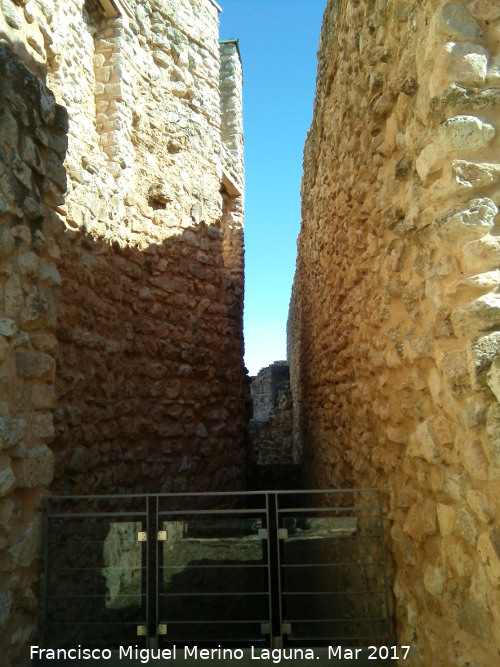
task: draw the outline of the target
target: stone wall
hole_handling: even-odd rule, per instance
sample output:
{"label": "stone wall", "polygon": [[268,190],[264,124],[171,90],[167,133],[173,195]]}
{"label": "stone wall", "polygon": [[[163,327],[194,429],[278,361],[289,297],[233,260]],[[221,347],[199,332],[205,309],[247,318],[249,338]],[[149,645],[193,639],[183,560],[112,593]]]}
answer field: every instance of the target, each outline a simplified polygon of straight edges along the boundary
{"label": "stone wall", "polygon": [[[244,372],[241,361],[243,349],[241,323],[243,280],[242,208],[243,168],[223,147],[217,7],[207,0],[187,0],[177,3],[128,3],[133,13],[107,19],[98,8],[67,5],[64,16],[53,17],[54,26],[78,20],[82,39],[81,67],[75,66],[75,49],[64,42],[74,36],[66,33],[54,49],[48,80],[70,113],[70,141],[67,164],[69,184],[63,215],[67,228],[62,249],[62,294],[59,307],[59,344],[56,423],[56,488],[61,490],[122,489],[175,491],[232,488],[242,485],[242,452]],[[224,248],[228,241],[226,207],[220,189],[231,166],[240,192],[230,205],[238,208],[239,245],[230,256]],[[68,76],[89,82],[88,88],[67,86]],[[89,132],[80,132],[85,122]]]}
{"label": "stone wall", "polygon": [[60,279],[58,269],[59,247],[63,226],[53,208],[61,203],[65,185],[63,162],[66,146],[67,116],[46,87],[18,58],[3,40],[0,44],[0,471],[0,634],[4,665],[14,664],[16,652],[33,636],[35,612],[38,606],[38,572],[40,564],[43,519],[40,510],[54,474],[54,455],[49,445],[54,436],[53,409],[56,403],[55,383],[57,340],[55,336]]}
{"label": "stone wall", "polygon": [[492,0],[471,0],[466,2],[369,0],[330,0],[322,29],[314,118],[304,153],[303,217],[288,330],[292,388],[294,397],[296,451],[302,453],[310,484],[326,487],[374,486],[382,488],[388,519],[388,544],[394,565],[393,582],[397,644],[410,644],[409,665],[472,665],[486,667],[497,663],[500,646],[500,431],[499,350],[500,330],[498,215],[500,171],[500,6]]}
{"label": "stone wall", "polygon": [[275,362],[268,367],[261,369],[256,377],[251,378],[251,392],[253,408],[253,416],[249,423],[248,432],[247,456],[250,464],[259,466],[268,465],[287,465],[293,463],[292,452],[292,419],[293,405],[289,380],[289,368],[287,362]]}
{"label": "stone wall", "polygon": [[290,372],[289,367],[286,361],[277,361],[267,367],[262,368],[256,376],[252,378],[251,387],[251,393],[253,409],[252,423],[264,423],[268,421],[270,414],[276,407],[279,401],[279,395],[285,389],[289,387],[290,377]]}
{"label": "stone wall", "polygon": [[66,0],[1,0],[0,36],[9,46],[0,63],[9,106],[1,108],[2,195],[0,199],[0,288],[1,458],[0,477],[2,524],[0,563],[1,588],[2,647],[17,665],[26,657],[14,657],[32,635],[40,548],[42,499],[48,486],[52,493],[99,493],[238,489],[244,485],[245,378],[242,331],[243,267],[243,142],[241,112],[241,65],[236,41],[218,45],[218,6],[211,0]]}
{"label": "stone wall", "polygon": [[247,475],[247,487],[252,490],[275,488],[279,489],[292,488],[301,488],[302,484],[301,478],[300,461],[294,460],[292,448],[293,438],[293,405],[288,364],[282,360],[260,370],[257,376],[251,378],[251,392],[253,415],[248,425],[246,443]]}

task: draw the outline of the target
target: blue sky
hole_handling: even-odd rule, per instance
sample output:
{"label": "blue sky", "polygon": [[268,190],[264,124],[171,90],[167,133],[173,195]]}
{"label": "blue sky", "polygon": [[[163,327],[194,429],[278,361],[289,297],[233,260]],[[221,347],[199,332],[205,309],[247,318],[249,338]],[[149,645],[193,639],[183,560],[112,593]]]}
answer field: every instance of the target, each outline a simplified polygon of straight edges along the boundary
{"label": "blue sky", "polygon": [[245,198],[245,304],[244,308],[245,362],[251,375],[276,360],[286,359],[286,322],[295,265],[296,239],[300,229],[300,189],[303,147],[312,117],[320,28],[326,0],[217,0],[224,11],[220,15],[220,39],[239,38],[244,73],[243,102],[246,183]]}

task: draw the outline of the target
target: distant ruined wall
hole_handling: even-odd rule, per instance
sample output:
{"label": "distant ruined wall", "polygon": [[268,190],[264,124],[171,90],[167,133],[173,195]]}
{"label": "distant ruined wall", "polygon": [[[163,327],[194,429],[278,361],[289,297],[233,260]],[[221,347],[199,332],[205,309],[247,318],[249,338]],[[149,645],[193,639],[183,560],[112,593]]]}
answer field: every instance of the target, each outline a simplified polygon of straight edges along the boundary
{"label": "distant ruined wall", "polygon": [[292,448],[293,442],[293,405],[288,364],[284,361],[277,361],[267,367],[262,368],[256,376],[251,378],[251,394],[253,415],[247,426],[246,445],[246,469],[247,489],[252,490],[285,489],[302,488],[302,481],[300,461],[294,460]]}
{"label": "distant ruined wall", "polygon": [[292,454],[292,419],[293,407],[289,379],[289,368],[287,362],[275,362],[269,366],[260,370],[256,377],[251,378],[251,393],[253,409],[253,416],[248,425],[247,446],[247,458],[250,464],[259,466],[268,465],[289,465],[293,463]]}
{"label": "distant ruined wall", "polygon": [[252,378],[251,389],[251,393],[253,408],[252,422],[267,422],[271,412],[276,406],[278,402],[278,393],[289,385],[290,376],[288,363],[282,361],[278,361],[265,368],[262,368],[256,376]]}
{"label": "distant ruined wall", "polygon": [[496,665],[500,649],[500,350],[499,260],[500,146],[500,6],[493,0],[471,0],[463,3],[434,0],[330,0],[327,7],[322,31],[314,118],[304,153],[303,217],[288,328],[296,452],[303,451],[309,484],[325,487],[376,486],[382,490],[387,511],[398,644],[411,644],[408,665]]}
{"label": "distant ruined wall", "polygon": [[244,484],[245,379],[242,328],[243,272],[243,137],[241,113],[241,65],[236,40],[218,46],[218,5],[211,0],[65,0],[0,0],[1,77],[0,130],[0,438],[0,646],[11,664],[24,664],[26,644],[34,632],[39,584],[43,498],[48,493],[95,493],[222,490],[240,489]]}

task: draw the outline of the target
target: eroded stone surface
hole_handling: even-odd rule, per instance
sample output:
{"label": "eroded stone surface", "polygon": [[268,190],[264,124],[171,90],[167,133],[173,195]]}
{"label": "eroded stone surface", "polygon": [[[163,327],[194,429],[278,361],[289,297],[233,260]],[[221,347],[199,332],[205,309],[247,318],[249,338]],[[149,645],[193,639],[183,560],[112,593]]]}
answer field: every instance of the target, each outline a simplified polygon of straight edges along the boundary
{"label": "eroded stone surface", "polygon": [[243,256],[243,201],[242,68],[236,40],[218,44],[218,8],[211,0],[148,1],[130,0],[120,16],[107,16],[102,8],[114,4],[83,0],[31,0],[27,2],[2,0],[0,14],[2,107],[0,111],[0,201],[0,445],[0,496],[23,504],[23,512],[9,515],[6,534],[0,533],[0,561],[5,592],[26,605],[10,605],[5,597],[1,646],[11,664],[27,664],[21,649],[32,636],[37,611],[29,601],[31,580],[22,570],[39,571],[40,543],[32,523],[48,486],[55,493],[230,490],[243,486],[246,381],[242,358]]}
{"label": "eroded stone surface", "polygon": [[320,487],[380,486],[390,521],[388,547],[393,559],[397,635],[415,647],[409,665],[494,663],[500,639],[498,627],[498,563],[491,537],[497,537],[500,469],[499,334],[498,268],[500,264],[498,233],[498,128],[500,120],[500,94],[495,77],[500,48],[497,30],[498,6],[490,0],[409,2],[328,2],[322,33],[314,117],[305,147],[302,192],[302,221],[288,327],[289,357],[294,405],[294,449],[302,454],[309,484]]}

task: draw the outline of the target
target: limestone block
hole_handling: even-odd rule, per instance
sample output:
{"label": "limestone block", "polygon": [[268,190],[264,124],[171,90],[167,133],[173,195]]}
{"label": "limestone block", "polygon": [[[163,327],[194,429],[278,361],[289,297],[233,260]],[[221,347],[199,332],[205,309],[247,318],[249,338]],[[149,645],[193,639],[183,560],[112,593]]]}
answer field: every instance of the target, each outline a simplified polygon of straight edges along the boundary
{"label": "limestone block", "polygon": [[478,490],[472,489],[467,492],[467,501],[470,507],[479,519],[481,521],[485,523],[490,523],[496,518],[497,508],[495,504],[486,494]]}
{"label": "limestone block", "polygon": [[457,530],[466,541],[472,546],[476,545],[478,537],[478,531],[477,520],[468,508],[460,508],[456,514],[456,522]]}
{"label": "limestone block", "polygon": [[19,276],[14,272],[5,283],[4,292],[4,314],[8,317],[15,317],[19,315],[22,309],[24,302],[24,296]]}
{"label": "limestone block", "polygon": [[11,208],[4,196],[0,193],[0,215],[11,212]]}
{"label": "limestone block", "polygon": [[439,598],[443,592],[445,580],[442,568],[439,566],[428,565],[424,572],[424,586],[429,593],[435,597]]}
{"label": "limestone block", "polygon": [[500,327],[500,294],[490,293],[474,301],[463,308],[457,308],[451,314],[451,320],[455,334],[464,336],[470,338],[477,336],[480,332],[492,330]]}
{"label": "limestone block", "polygon": [[491,142],[495,135],[496,131],[493,125],[474,116],[458,115],[446,120],[439,125],[431,142],[422,151],[416,161],[416,169],[421,179],[425,182],[429,176],[442,166],[443,161],[449,156],[457,153],[470,151],[483,148]]}
{"label": "limestone block", "polygon": [[479,606],[482,606],[485,611],[489,611],[491,608],[490,606],[489,593],[492,589],[485,567],[479,561],[477,569],[472,575],[470,589],[471,596]]}
{"label": "limestone block", "polygon": [[461,249],[462,256],[461,263],[464,273],[470,275],[490,270],[497,269],[500,263],[500,238],[490,235],[488,235],[477,241],[473,241],[464,245]]}
{"label": "limestone block", "polygon": [[395,442],[401,444],[407,444],[409,436],[407,429],[392,426],[388,426],[386,430],[387,437],[391,442]]}
{"label": "limestone block", "polygon": [[460,278],[447,284],[443,290],[444,295],[461,298],[467,298],[474,292],[478,292],[483,293],[496,290],[500,287],[500,270],[495,270],[464,278]]}
{"label": "limestone block", "polygon": [[496,87],[481,89],[469,89],[454,83],[449,86],[439,95],[431,99],[428,115],[428,120],[432,123],[440,122],[445,117],[461,109],[467,109],[471,112],[478,111],[482,111],[496,108],[500,101],[500,90]]}
{"label": "limestone block", "polygon": [[37,355],[31,353],[23,352],[19,352],[15,354],[15,360],[16,370],[19,376],[25,378],[32,378],[36,376],[37,366]]}
{"label": "limestone block", "polygon": [[41,552],[42,534],[42,519],[38,516],[28,523],[17,543],[0,556],[0,571],[7,572],[15,569],[19,567],[29,567],[35,559],[40,557]]}
{"label": "limestone block", "polygon": [[483,31],[475,20],[466,8],[463,3],[454,2],[452,3],[447,3],[439,9],[434,18],[434,22],[436,31],[445,37],[462,41],[465,40],[477,40],[483,37]]}
{"label": "limestone block", "polygon": [[454,442],[455,427],[453,423],[441,415],[438,415],[427,420],[418,426],[416,431],[410,438],[410,444],[406,455],[422,458],[430,463],[435,463],[441,460],[443,453],[443,448],[448,449]]}
{"label": "limestone block", "polygon": [[30,192],[32,188],[31,178],[32,180],[32,171],[22,160],[17,152],[14,152],[14,156],[12,160],[12,170],[17,180]]}
{"label": "limestone block", "polygon": [[30,245],[32,237],[31,232],[28,226],[24,225],[16,225],[11,228],[12,235],[21,242],[26,245]]}
{"label": "limestone block", "polygon": [[10,619],[12,607],[12,595],[10,591],[7,590],[0,592],[0,628],[5,627]]}
{"label": "limestone block", "polygon": [[58,342],[56,337],[52,334],[43,333],[35,332],[30,332],[30,341],[32,345],[36,350],[47,353],[51,355],[55,353],[58,347]]}
{"label": "limestone block", "polygon": [[49,384],[35,383],[31,389],[31,404],[34,409],[51,409],[55,407],[57,401],[54,386]]}
{"label": "limestone block", "polygon": [[494,163],[482,163],[470,162],[463,160],[454,160],[452,163],[452,173],[454,178],[459,186],[469,188],[475,188],[486,187],[500,180],[500,164]]}
{"label": "limestone block", "polygon": [[88,450],[84,447],[79,446],[72,453],[69,461],[65,468],[65,472],[69,474],[82,473],[87,472],[89,465],[89,454]]}
{"label": "limestone block", "polygon": [[58,270],[55,264],[42,259],[40,262],[38,271],[40,280],[43,282],[45,281],[49,284],[55,286],[61,286],[61,278]]}
{"label": "limestone block", "polygon": [[432,368],[429,373],[428,384],[429,390],[430,390],[433,402],[438,406],[441,406],[442,402],[442,398],[441,397],[443,388],[441,378],[436,368]]}
{"label": "limestone block", "polygon": [[469,436],[460,450],[460,457],[465,468],[470,475],[472,479],[479,480],[488,480],[488,461],[480,440],[471,436]]}
{"label": "limestone block", "polygon": [[427,422],[418,426],[416,432],[410,435],[409,446],[405,455],[412,457],[418,457],[423,459],[430,463],[436,463],[441,459],[435,443],[429,431]]}
{"label": "limestone block", "polygon": [[55,371],[55,362],[53,358],[45,354],[38,354],[31,352],[17,352],[14,354],[16,370],[19,376],[25,378],[37,378],[50,380],[54,381]]}
{"label": "limestone block", "polygon": [[21,418],[5,417],[0,417],[0,449],[8,449],[16,444],[25,436],[27,428],[27,424],[25,420]]}
{"label": "limestone block", "polygon": [[452,498],[456,500],[463,500],[470,483],[470,478],[468,474],[460,474],[453,472],[449,469],[445,469],[444,474],[443,490]]}
{"label": "limestone block", "polygon": [[439,528],[440,533],[442,537],[446,537],[450,535],[456,528],[455,513],[455,507],[441,503],[437,503],[437,513]]}
{"label": "limestone block", "polygon": [[490,407],[487,414],[487,429],[488,447],[486,452],[491,466],[496,470],[500,469],[500,405],[495,402]]}
{"label": "limestone block", "polygon": [[5,20],[10,27],[16,30],[21,30],[22,26],[21,14],[18,8],[14,4],[11,0],[2,0],[2,9]]}
{"label": "limestone block", "polygon": [[17,123],[16,121],[8,109],[4,107],[0,113],[0,140],[3,146],[7,146],[13,149],[17,149],[19,134]]}
{"label": "limestone block", "polygon": [[15,487],[16,483],[16,478],[12,469],[10,465],[7,465],[0,470],[0,498],[2,498],[12,491]]}
{"label": "limestone block", "polygon": [[0,262],[8,258],[13,252],[15,247],[15,243],[14,238],[10,229],[8,226],[1,222],[0,223]]}
{"label": "limestone block", "polygon": [[452,82],[473,87],[481,86],[487,77],[488,51],[482,46],[471,43],[464,43],[448,42],[434,53],[435,59],[434,67],[429,86],[431,96],[437,95]]}
{"label": "limestone block", "polygon": [[27,452],[25,458],[16,461],[14,465],[17,486],[23,488],[33,488],[39,486],[47,487],[51,484],[54,474],[54,457],[52,452],[46,445],[41,445],[30,448]]}
{"label": "limestone block", "polygon": [[9,345],[7,341],[6,341],[4,337],[0,337],[0,362],[4,361],[6,357],[9,350]]}
{"label": "limestone block", "polygon": [[498,355],[493,361],[489,370],[487,374],[487,383],[490,388],[494,394],[498,402],[500,403],[500,358]]}
{"label": "limestone block", "polygon": [[33,416],[31,422],[31,431],[32,435],[36,438],[50,438],[54,436],[53,418],[51,413],[46,414]]}
{"label": "limestone block", "polygon": [[40,153],[39,149],[30,137],[24,137],[24,146],[22,156],[25,161],[32,167],[34,168],[36,172],[42,175],[45,175],[45,170]]}
{"label": "limestone block", "polygon": [[470,397],[466,402],[463,415],[466,425],[470,428],[484,425],[486,422],[486,415],[488,404],[483,400],[478,400],[474,397]]}
{"label": "limestone block", "polygon": [[484,608],[471,598],[465,597],[465,598],[459,610],[459,619],[460,627],[470,635],[478,639],[484,644],[488,640],[491,635],[492,629],[491,617],[485,613]]}
{"label": "limestone block", "polygon": [[470,548],[461,538],[456,535],[452,535],[446,539],[443,539],[441,545],[441,556],[444,574],[446,578],[457,576],[461,577],[470,577],[474,570],[474,562],[469,554]]}
{"label": "limestone block", "polygon": [[477,549],[482,562],[486,569],[487,574],[493,586],[500,586],[500,528],[495,528],[490,531],[483,533],[478,537]]}
{"label": "limestone block", "polygon": [[498,86],[500,83],[500,55],[495,55],[490,59],[487,75],[487,83],[492,86]]}
{"label": "limestone block", "polygon": [[406,517],[403,529],[418,545],[422,543],[426,536],[435,535],[438,529],[437,522],[436,506],[434,502],[430,500],[426,500],[422,504],[416,503],[411,507]]}
{"label": "limestone block", "polygon": [[13,337],[17,332],[17,328],[15,324],[14,320],[4,317],[0,317],[0,335],[9,338]]}
{"label": "limestone block", "polygon": [[30,251],[19,255],[18,259],[18,263],[21,273],[27,276],[36,276],[38,272],[39,261],[39,257],[37,254]]}
{"label": "limestone block", "polygon": [[64,192],[59,185],[56,184],[49,179],[45,178],[42,184],[41,188],[41,192],[45,203],[53,207],[58,207],[64,204],[65,199],[63,194]]}

